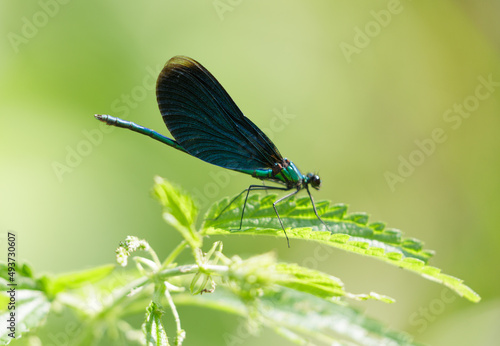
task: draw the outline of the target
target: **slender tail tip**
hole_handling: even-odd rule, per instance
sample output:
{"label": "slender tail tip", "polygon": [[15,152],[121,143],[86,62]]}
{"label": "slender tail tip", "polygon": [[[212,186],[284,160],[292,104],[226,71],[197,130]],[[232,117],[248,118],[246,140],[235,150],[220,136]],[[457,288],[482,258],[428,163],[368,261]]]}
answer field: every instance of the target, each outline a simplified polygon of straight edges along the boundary
{"label": "slender tail tip", "polygon": [[95,114],[94,116],[96,119],[109,125],[114,125],[115,121],[116,123],[116,118],[113,117],[109,115],[99,114]]}
{"label": "slender tail tip", "polygon": [[105,120],[107,117],[107,115],[95,114],[94,116],[97,120],[105,122],[107,120]]}

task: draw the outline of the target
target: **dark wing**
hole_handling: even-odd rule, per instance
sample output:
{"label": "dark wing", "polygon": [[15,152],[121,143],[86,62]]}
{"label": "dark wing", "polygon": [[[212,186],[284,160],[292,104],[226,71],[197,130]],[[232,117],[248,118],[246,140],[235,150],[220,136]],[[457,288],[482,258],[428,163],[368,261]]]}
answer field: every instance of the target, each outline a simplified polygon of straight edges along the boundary
{"label": "dark wing", "polygon": [[182,56],[176,56],[169,60],[159,75],[156,91],[159,108],[166,126],[177,142],[190,154],[209,163],[226,168],[237,170],[250,170],[266,168],[272,168],[276,162],[282,162],[282,157],[277,148],[267,136],[242,113],[228,94],[211,73],[193,59]]}

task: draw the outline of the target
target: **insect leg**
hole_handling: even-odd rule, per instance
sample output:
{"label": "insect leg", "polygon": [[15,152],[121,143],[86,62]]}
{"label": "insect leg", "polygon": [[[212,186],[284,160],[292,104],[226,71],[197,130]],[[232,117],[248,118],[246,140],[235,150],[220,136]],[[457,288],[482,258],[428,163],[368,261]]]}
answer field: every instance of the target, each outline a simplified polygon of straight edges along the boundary
{"label": "insect leg", "polygon": [[325,226],[328,231],[330,231],[329,227],[328,226],[321,218],[318,214],[317,211],[313,198],[309,190],[308,185],[306,185],[306,189],[311,201],[313,208],[315,214],[321,223]]}
{"label": "insect leg", "polygon": [[231,200],[228,205],[225,206],[220,213],[216,217],[212,219],[207,219],[210,220],[216,220],[232,205],[234,201],[238,199],[242,194],[248,190],[249,189],[245,189]]}
{"label": "insect leg", "polygon": [[297,190],[277,200],[273,203],[273,207],[277,216],[281,226],[283,230],[286,237],[287,241],[288,248],[290,248],[289,239],[287,235],[282,221],[276,207],[276,204],[296,194],[301,190],[299,189],[297,189]]}
{"label": "insect leg", "polygon": [[219,214],[218,216],[209,220],[216,220],[235,202],[243,193],[247,192],[244,203],[240,222],[240,226],[239,230],[241,230],[242,222],[243,217],[247,202],[248,196],[251,190],[288,190],[287,188],[281,187],[270,186],[260,185],[251,185],[246,189],[244,190],[231,200],[228,205],[225,206]]}
{"label": "insect leg", "polygon": [[237,230],[241,230],[242,226],[242,221],[243,219],[246,206],[248,197],[251,190],[288,190],[287,188],[283,187],[268,186],[262,185],[252,185],[247,189],[246,190],[247,192],[242,210],[239,229]]}

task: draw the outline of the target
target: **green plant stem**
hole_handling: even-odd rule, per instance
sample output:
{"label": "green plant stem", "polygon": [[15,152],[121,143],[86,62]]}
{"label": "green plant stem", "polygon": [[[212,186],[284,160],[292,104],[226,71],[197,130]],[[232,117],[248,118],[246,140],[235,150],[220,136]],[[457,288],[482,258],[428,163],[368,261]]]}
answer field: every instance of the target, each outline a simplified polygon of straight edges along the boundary
{"label": "green plant stem", "polygon": [[148,251],[153,260],[158,266],[159,268],[161,265],[161,263],[155,251],[150,247]]}
{"label": "green plant stem", "polygon": [[[153,282],[152,278],[144,276],[133,281],[128,284],[121,289],[111,304],[110,304],[101,311],[99,315],[103,316],[128,297],[130,292],[149,283]],[[184,265],[173,268],[165,269],[157,273],[156,275],[163,280],[169,277],[196,273],[200,270],[200,266],[196,264],[189,265]],[[212,265],[208,264],[203,266],[203,270],[213,273],[220,274],[226,273],[229,270],[229,266],[217,265]]]}
{"label": "green plant stem", "polygon": [[99,314],[99,316],[104,316],[108,314],[111,310],[128,297],[131,291],[147,284],[151,279],[151,278],[145,276],[131,282],[125,286],[121,289],[120,289],[118,294],[116,294],[112,302],[102,310]]}
{"label": "green plant stem", "polygon": [[183,250],[187,247],[188,243],[186,240],[183,240],[168,256],[163,263],[162,267],[166,267],[172,263]]}
{"label": "green plant stem", "polygon": [[181,346],[185,338],[185,331],[181,328],[180,318],[167,285],[166,284],[165,291],[165,296],[170,307],[176,324],[177,335],[175,343],[176,346]]}
{"label": "green plant stem", "polygon": [[[163,279],[167,277],[197,273],[202,267],[196,264],[192,264],[190,265],[184,265],[169,269],[164,269],[157,274]],[[202,266],[204,270],[210,273],[223,274],[229,271],[229,267],[224,265],[215,265],[207,264]]]}

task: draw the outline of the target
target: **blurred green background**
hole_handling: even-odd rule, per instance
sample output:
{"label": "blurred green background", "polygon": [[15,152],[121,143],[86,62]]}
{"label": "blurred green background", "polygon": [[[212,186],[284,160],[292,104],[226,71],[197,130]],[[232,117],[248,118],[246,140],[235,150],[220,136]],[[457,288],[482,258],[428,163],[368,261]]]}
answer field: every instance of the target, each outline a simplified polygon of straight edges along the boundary
{"label": "blurred green background", "polygon": [[[376,291],[397,298],[396,305],[368,302],[356,304],[370,315],[416,336],[418,341],[439,345],[492,345],[500,338],[499,224],[500,126],[500,3],[496,1],[240,1],[152,1],[144,2],[43,0],[39,2],[0,2],[0,77],[1,113],[0,228],[3,244],[8,229],[18,234],[18,257],[33,264],[37,272],[56,273],[82,269],[114,261],[114,249],[127,234],[145,238],[164,256],[181,238],[162,221],[158,204],[150,195],[154,175],[160,175],[180,185],[198,197],[203,213],[211,202],[238,193],[255,180],[243,175],[234,175],[127,130],[105,128],[92,117],[96,113],[117,115],[167,134],[156,104],[154,85],[157,74],[169,57],[181,54],[195,58],[216,76],[245,114],[269,134],[283,155],[293,160],[303,172],[318,171],[323,179],[323,188],[314,197],[349,204],[351,212],[362,211],[423,241],[438,253],[430,263],[463,280],[484,298],[478,305],[457,298],[441,286],[386,264],[336,250],[331,254],[318,253],[314,244],[292,240],[290,250],[283,239],[244,237],[223,238],[226,255],[277,251],[280,258],[326,271],[342,279],[350,292]],[[226,334],[236,335],[244,322],[221,313],[194,308],[179,307],[187,337],[186,345],[222,345]],[[240,345],[287,344],[267,329],[259,336],[242,336]],[[434,131],[441,131],[440,142],[431,139]],[[409,161],[414,169],[400,167],[402,160]],[[193,332],[201,322],[205,329],[202,334]],[[427,154],[420,150],[417,143],[426,143]]]}

